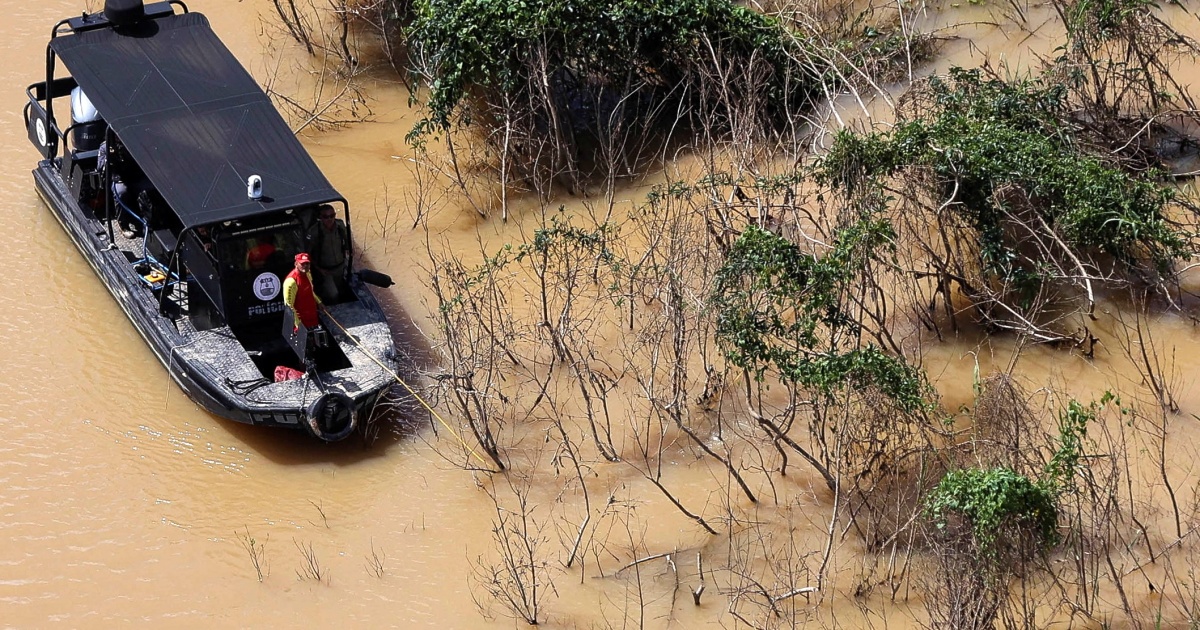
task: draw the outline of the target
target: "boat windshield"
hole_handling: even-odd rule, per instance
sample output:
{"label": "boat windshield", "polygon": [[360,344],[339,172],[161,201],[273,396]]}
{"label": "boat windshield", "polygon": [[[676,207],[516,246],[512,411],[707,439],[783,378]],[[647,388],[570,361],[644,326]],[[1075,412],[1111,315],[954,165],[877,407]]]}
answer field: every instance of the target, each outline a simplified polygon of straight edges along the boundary
{"label": "boat windshield", "polygon": [[303,230],[298,219],[293,218],[286,221],[244,229],[227,229],[216,236],[214,248],[220,275],[221,290],[224,297],[225,316],[231,325],[261,321],[270,322],[281,316],[283,309],[281,292],[283,280],[294,266],[294,256],[304,250]]}
{"label": "boat windshield", "polygon": [[252,272],[268,270],[277,272],[282,271],[285,276],[293,265],[294,256],[303,250],[304,245],[299,223],[289,222],[282,225],[230,233],[217,240],[216,256],[223,272]]}

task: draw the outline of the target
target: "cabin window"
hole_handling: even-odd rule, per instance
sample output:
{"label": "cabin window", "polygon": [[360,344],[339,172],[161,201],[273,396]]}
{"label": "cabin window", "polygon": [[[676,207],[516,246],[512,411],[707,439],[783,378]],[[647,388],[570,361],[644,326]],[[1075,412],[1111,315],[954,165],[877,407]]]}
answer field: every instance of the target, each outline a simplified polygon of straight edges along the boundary
{"label": "cabin window", "polygon": [[298,224],[288,224],[279,229],[267,229],[228,234],[218,240],[216,251],[216,255],[223,272],[244,273],[271,271],[285,275],[292,266],[293,256],[303,250],[303,241]]}

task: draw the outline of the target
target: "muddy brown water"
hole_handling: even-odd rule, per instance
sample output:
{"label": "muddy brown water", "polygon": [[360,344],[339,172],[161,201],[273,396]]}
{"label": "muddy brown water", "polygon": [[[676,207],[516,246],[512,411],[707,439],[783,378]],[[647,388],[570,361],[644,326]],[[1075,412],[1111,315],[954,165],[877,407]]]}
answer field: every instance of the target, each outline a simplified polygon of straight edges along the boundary
{"label": "muddy brown water", "polygon": [[[196,407],[175,386],[34,192],[29,172],[36,157],[19,119],[25,88],[43,72],[46,36],[54,21],[88,7],[77,1],[0,2],[5,59],[0,65],[0,255],[0,455],[0,627],[312,627],[511,628],[514,622],[481,617],[468,579],[473,559],[488,551],[494,511],[472,476],[447,462],[430,445],[447,435],[388,426],[375,444],[317,445],[297,433],[255,429],[217,419]],[[381,75],[370,87],[375,121],[329,132],[304,134],[304,142],[336,187],[351,200],[358,242],[372,266],[390,273],[399,283],[387,292],[401,339],[419,345],[420,329],[430,329],[420,272],[423,241],[408,230],[407,200],[415,188],[403,137],[416,117],[402,88]],[[1053,385],[1082,393],[1137,388],[1139,377],[1115,348],[1102,346],[1095,361],[1043,347],[1025,350],[1017,371],[1032,388]],[[998,25],[987,7],[966,6],[919,18],[932,24],[969,23],[930,70],[1004,59],[1020,64],[1050,40]],[[263,0],[194,0],[189,6],[210,16],[216,31],[255,76],[266,81],[279,59],[266,52],[279,38],[260,26],[271,6]],[[926,364],[950,407],[969,401],[976,362],[983,373],[1008,366],[1016,344],[965,337],[927,347]],[[653,553],[707,544],[703,535],[639,478],[617,465],[600,473],[625,481],[626,499],[638,502],[640,547]],[[551,627],[584,627],[615,608],[628,588],[585,569],[557,577],[558,594],[546,601]],[[1200,332],[1179,314],[1163,314],[1152,323],[1158,343],[1173,350],[1183,419],[1200,412]],[[433,223],[441,241],[466,253],[513,239],[520,221],[483,220],[452,202]],[[894,629],[914,623],[904,606],[834,595],[818,618],[853,628],[875,607]],[[1190,420],[1173,423],[1168,465],[1180,488],[1194,487],[1197,428]],[[733,626],[715,589],[694,609],[685,592],[674,606],[674,627]],[[672,482],[702,502],[713,472],[681,462],[670,471]],[[794,534],[795,547],[810,553],[823,548],[823,515]],[[302,549],[311,549],[327,578],[324,582],[299,579],[305,564]],[[244,539],[264,545],[264,581],[257,581]],[[826,496],[809,491],[814,514],[828,508]],[[384,563],[382,577],[368,569],[374,555]],[[621,198],[634,200],[645,188],[633,185]],[[652,628],[669,625],[660,613],[647,621]],[[652,577],[661,585],[665,569],[655,564]]]}

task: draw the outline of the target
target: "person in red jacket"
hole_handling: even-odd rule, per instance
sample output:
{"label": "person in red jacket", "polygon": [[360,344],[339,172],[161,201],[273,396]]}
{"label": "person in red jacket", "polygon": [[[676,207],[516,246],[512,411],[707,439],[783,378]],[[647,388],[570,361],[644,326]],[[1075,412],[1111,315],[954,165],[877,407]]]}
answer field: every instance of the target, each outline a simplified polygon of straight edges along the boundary
{"label": "person in red jacket", "polygon": [[[295,312],[295,319],[303,323],[310,331],[318,326],[317,306],[322,303],[314,292],[310,273],[311,261],[309,254],[303,252],[295,255],[295,267],[287,276],[283,284],[284,303]],[[294,326],[293,332],[299,329]]]}

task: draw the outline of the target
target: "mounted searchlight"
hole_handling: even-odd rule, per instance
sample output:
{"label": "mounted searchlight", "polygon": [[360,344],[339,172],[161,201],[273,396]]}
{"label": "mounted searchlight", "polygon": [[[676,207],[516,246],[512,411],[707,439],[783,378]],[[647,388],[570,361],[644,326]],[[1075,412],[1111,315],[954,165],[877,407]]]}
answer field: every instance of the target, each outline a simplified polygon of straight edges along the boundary
{"label": "mounted searchlight", "polygon": [[120,27],[134,24],[144,19],[145,15],[143,0],[105,0],[103,13],[111,24]]}
{"label": "mounted searchlight", "polygon": [[255,200],[259,200],[263,197],[262,184],[262,180],[260,176],[255,174],[250,176],[247,180],[247,195],[249,199]]}

